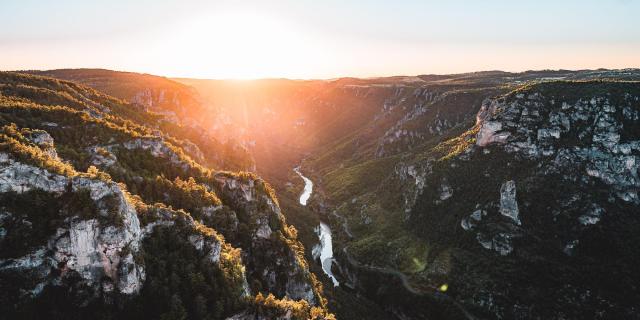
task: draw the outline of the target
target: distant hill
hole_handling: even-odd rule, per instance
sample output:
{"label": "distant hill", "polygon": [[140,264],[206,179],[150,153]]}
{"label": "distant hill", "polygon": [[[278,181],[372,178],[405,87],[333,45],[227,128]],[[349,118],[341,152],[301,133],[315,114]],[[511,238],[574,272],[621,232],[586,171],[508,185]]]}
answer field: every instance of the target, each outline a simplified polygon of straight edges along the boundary
{"label": "distant hill", "polygon": [[153,75],[128,72],[123,72],[100,69],[59,69],[43,71],[27,71],[31,73],[80,83],[118,98],[137,104],[154,111],[172,112],[182,117],[192,117],[201,116],[209,110],[202,104],[197,93],[190,87],[163,77]]}
{"label": "distant hill", "polygon": [[212,107],[206,104],[195,90],[188,86],[163,77],[138,73],[114,71],[102,69],[58,69],[43,71],[27,71],[27,73],[45,76],[70,81],[90,87],[123,100],[135,107],[156,115],[162,120],[159,125],[164,130],[171,130],[176,134],[179,130],[181,135],[204,147],[202,151],[210,154],[211,157],[227,157],[211,165],[238,169],[252,170],[255,165],[243,146],[239,144],[237,140],[236,126]]}

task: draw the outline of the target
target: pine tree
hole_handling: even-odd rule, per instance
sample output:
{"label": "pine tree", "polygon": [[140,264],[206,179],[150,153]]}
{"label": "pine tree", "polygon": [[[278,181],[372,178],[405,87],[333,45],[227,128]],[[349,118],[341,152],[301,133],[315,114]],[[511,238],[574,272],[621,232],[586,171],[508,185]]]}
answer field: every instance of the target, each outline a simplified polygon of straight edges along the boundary
{"label": "pine tree", "polygon": [[180,298],[176,293],[171,298],[169,309],[169,311],[160,316],[160,320],[185,320],[187,317],[187,313]]}

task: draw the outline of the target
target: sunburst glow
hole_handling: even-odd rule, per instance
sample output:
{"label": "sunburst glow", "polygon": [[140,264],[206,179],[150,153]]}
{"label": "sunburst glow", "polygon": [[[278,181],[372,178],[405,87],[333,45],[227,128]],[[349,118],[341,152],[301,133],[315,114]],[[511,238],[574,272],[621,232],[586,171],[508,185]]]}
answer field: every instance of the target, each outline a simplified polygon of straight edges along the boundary
{"label": "sunburst glow", "polygon": [[165,43],[165,39],[160,39],[157,45],[159,50],[164,46],[170,56],[176,57],[181,73],[186,69],[199,73],[198,70],[215,69],[220,78],[244,79],[270,76],[298,68],[302,68],[305,60],[318,53],[317,48],[313,48],[309,41],[297,27],[269,16],[252,13],[228,12],[226,13],[205,15],[180,23],[166,34],[169,43]]}
{"label": "sunburst glow", "polygon": [[59,2],[26,0],[22,1],[4,1],[0,6],[0,59],[5,69],[51,69],[68,67],[103,68],[161,74],[174,77],[245,79],[250,78],[332,78],[344,76],[371,77],[400,74],[447,73],[498,69],[503,70],[613,68],[637,66],[640,34],[635,17],[639,4],[631,1],[545,1],[545,6],[531,1],[514,2],[492,1],[408,1],[400,2],[279,0],[275,1],[186,0],[136,1],[114,0],[108,2],[69,0]]}

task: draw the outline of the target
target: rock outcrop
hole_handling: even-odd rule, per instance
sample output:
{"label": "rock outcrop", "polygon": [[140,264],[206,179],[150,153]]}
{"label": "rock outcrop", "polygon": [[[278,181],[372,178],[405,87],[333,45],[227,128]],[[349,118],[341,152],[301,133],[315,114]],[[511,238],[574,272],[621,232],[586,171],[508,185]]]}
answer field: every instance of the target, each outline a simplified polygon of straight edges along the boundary
{"label": "rock outcrop", "polygon": [[505,151],[515,153],[527,158],[549,161],[549,170],[560,167],[584,167],[582,175],[595,178],[610,186],[613,195],[625,201],[640,204],[638,193],[640,186],[638,168],[640,161],[640,141],[637,136],[628,135],[639,116],[640,112],[637,108],[637,97],[628,94],[623,96],[616,102],[605,96],[582,97],[571,102],[555,100],[540,93],[528,94],[514,94],[507,97],[486,102],[478,116],[479,131],[476,144],[482,148],[493,144],[503,145]]}
{"label": "rock outcrop", "polygon": [[193,165],[180,155],[161,138],[139,138],[123,143],[124,148],[131,150],[138,149],[144,150],[150,152],[154,157],[165,158],[178,167],[182,168],[184,170],[188,170]]}
{"label": "rock outcrop", "polygon": [[409,214],[418,197],[423,191],[426,181],[426,176],[431,173],[433,158],[423,164],[415,165],[408,165],[404,163],[400,163],[395,166],[394,171],[395,175],[399,181],[399,185],[401,186],[404,212],[407,216]]}
{"label": "rock outcrop", "polygon": [[284,225],[284,218],[276,201],[267,190],[269,187],[262,181],[250,176],[240,177],[224,174],[216,174],[215,179],[217,185],[213,186],[218,192],[223,201],[239,214],[239,221],[245,221],[250,227],[248,236],[252,239],[250,247],[243,247],[243,258],[248,267],[248,277],[256,279],[262,283],[264,288],[278,297],[287,297],[295,300],[304,299],[314,306],[317,302],[316,294],[310,280],[310,272],[297,253],[284,243],[293,239],[287,239],[286,231],[282,229]]}
{"label": "rock outcrop", "polygon": [[110,146],[106,147],[94,146],[87,149],[91,156],[90,160],[91,164],[103,168],[110,167],[117,163],[117,158],[110,149],[114,149]]}
{"label": "rock outcrop", "polygon": [[[634,236],[624,233],[636,228],[622,225],[638,220],[634,213],[639,212],[640,136],[637,128],[640,117],[640,106],[637,83],[582,83],[560,82],[537,85],[485,102],[478,115],[475,146],[470,147],[467,158],[461,157],[451,160],[464,168],[479,168],[480,172],[471,179],[481,178],[492,185],[499,185],[499,199],[494,198],[496,193],[484,193],[472,213],[461,217],[460,224],[466,235],[473,236],[480,247],[495,252],[500,259],[491,263],[492,267],[501,268],[514,264],[531,266],[494,275],[492,282],[501,283],[503,277],[552,272],[563,279],[561,284],[552,281],[540,289],[533,279],[526,289],[548,292],[550,287],[555,287],[554,299],[565,301],[561,311],[547,305],[539,308],[549,315],[573,314],[567,318],[578,318],[576,314],[628,316],[637,309],[603,286],[582,280],[573,273],[598,274],[603,266],[612,272],[627,272],[635,264],[625,248]],[[496,318],[526,318],[538,314],[527,309],[545,302],[509,299],[509,295],[521,289],[486,287],[478,282],[474,288],[473,304],[486,310]],[[620,260],[615,266],[608,263],[609,254]],[[633,286],[621,285],[628,292],[636,292]],[[611,247],[601,248],[596,243],[608,243]],[[583,311],[584,305],[592,305],[589,311]]]}
{"label": "rock outcrop", "polygon": [[519,218],[519,212],[518,205],[516,197],[516,186],[515,181],[511,180],[502,184],[500,191],[500,213],[504,216],[511,218],[515,224],[520,225],[522,224]]}
{"label": "rock outcrop", "polygon": [[[8,153],[0,153],[0,192],[15,192],[19,194],[34,190],[38,190],[54,194],[87,191],[98,209],[99,217],[88,219],[72,215],[66,218],[53,234],[49,235],[49,239],[33,252],[22,257],[14,257],[0,261],[0,272],[12,271],[29,272],[37,275],[35,287],[25,289],[36,295],[45,285],[61,283],[66,276],[78,275],[88,287],[101,287],[100,291],[109,292],[114,291],[125,294],[131,294],[139,291],[145,278],[144,266],[135,263],[133,258],[138,252],[142,238],[139,221],[135,209],[127,200],[124,193],[117,184],[83,176],[69,177],[51,173],[44,169],[16,161]],[[114,225],[106,221],[118,221]],[[8,234],[14,230],[5,230]]]}
{"label": "rock outcrop", "polygon": [[[175,318],[177,314],[186,314],[189,319],[209,315],[218,318],[239,312],[248,307],[259,292],[302,301],[284,300],[270,306],[274,314],[286,315],[288,310],[311,312],[312,303],[314,315],[329,315],[318,283],[310,272],[294,229],[286,225],[274,194],[268,185],[252,174],[215,173],[208,165],[224,163],[226,168],[243,168],[252,163],[234,142],[221,143],[210,136],[198,122],[177,122],[176,116],[186,120],[192,104],[183,105],[174,93],[160,90],[149,106],[158,109],[151,112],[71,82],[0,71],[0,106],[4,116],[0,118],[0,281],[0,318],[87,318],[99,313],[104,318]],[[149,95],[142,94],[139,102],[148,102]],[[92,70],[97,76],[105,75],[101,70]],[[221,183],[215,177],[229,177]],[[179,110],[163,110],[171,105]]]}

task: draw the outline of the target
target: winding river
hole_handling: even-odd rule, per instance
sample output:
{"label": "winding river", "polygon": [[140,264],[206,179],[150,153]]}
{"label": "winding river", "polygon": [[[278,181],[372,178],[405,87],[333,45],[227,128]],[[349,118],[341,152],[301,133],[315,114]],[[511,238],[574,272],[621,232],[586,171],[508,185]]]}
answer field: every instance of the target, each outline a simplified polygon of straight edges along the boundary
{"label": "winding river", "polygon": [[[320,258],[322,270],[333,282],[334,286],[339,286],[339,283],[331,271],[331,267],[334,261],[333,255],[332,234],[330,227],[325,222],[320,222],[319,226],[316,227],[315,230],[319,238],[320,243],[313,248],[312,253],[315,259]],[[357,261],[347,252],[347,248],[343,248],[346,257],[352,265],[369,270],[392,275],[398,277],[402,282],[403,287],[414,295],[422,295],[426,293],[422,291],[413,287],[405,274],[395,269],[390,269],[363,264]],[[308,178],[302,175],[298,166],[293,170],[304,180],[305,184],[303,192],[300,197],[299,201],[301,205],[306,206],[313,190],[313,182]],[[463,312],[464,316],[469,320],[476,320],[477,318],[472,314],[461,304],[436,288],[429,288],[435,292],[438,292],[439,296],[450,301]],[[346,234],[350,237],[353,238],[345,218],[334,211],[333,214],[338,218],[343,220],[342,225]]]}
{"label": "winding river", "polygon": [[[313,248],[312,253],[315,258],[319,255],[321,263],[322,269],[326,275],[330,277],[333,282],[334,286],[338,286],[339,282],[332,273],[331,268],[333,261],[333,256],[332,235],[330,227],[327,224],[320,222],[319,226],[315,229],[320,241],[319,245]],[[308,178],[302,175],[298,166],[293,170],[304,180],[305,184],[303,192],[300,197],[299,201],[301,205],[306,206],[313,190],[313,182]]]}
{"label": "winding river", "polygon": [[299,167],[297,167],[293,169],[304,181],[305,184],[303,192],[300,197],[299,201],[301,205],[306,206],[307,202],[310,197],[312,193],[313,187],[313,182],[308,178],[302,175]]}

